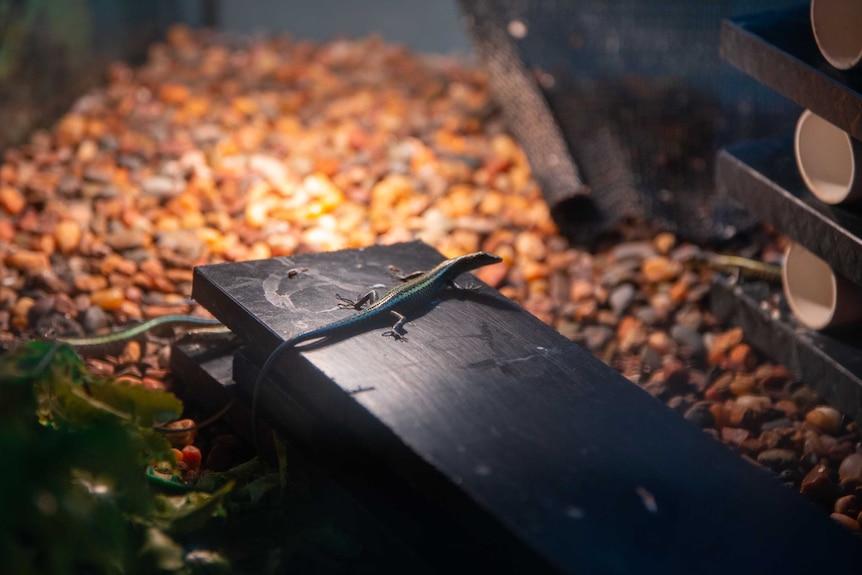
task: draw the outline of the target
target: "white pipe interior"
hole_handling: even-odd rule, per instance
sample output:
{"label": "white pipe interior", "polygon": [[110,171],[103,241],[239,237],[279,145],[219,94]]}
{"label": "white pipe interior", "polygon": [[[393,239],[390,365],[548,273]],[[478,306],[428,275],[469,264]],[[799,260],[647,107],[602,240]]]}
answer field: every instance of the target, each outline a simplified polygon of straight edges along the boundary
{"label": "white pipe interior", "polygon": [[795,151],[798,168],[807,186],[816,197],[825,203],[836,204],[846,199],[852,186],[856,168],[851,137],[846,132],[807,109],[802,114],[797,123],[795,135]]}
{"label": "white pipe interior", "polygon": [[835,314],[837,295],[837,283],[835,274],[827,263],[799,244],[792,244],[787,250],[782,271],[782,281],[784,293],[790,309],[802,324],[813,329],[821,329],[829,325]]}
{"label": "white pipe interior", "polygon": [[862,58],[862,3],[858,0],[812,0],[810,13],[812,28],[817,44],[823,56],[833,67],[844,70],[851,68],[857,64]]}

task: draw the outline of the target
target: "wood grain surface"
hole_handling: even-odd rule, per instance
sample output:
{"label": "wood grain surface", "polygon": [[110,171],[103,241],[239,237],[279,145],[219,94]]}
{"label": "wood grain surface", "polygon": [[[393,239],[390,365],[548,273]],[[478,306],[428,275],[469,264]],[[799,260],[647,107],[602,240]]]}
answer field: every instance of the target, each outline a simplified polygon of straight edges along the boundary
{"label": "wood grain surface", "polygon": [[[391,516],[400,516],[400,527],[425,540],[423,554],[444,570],[464,560],[464,567],[516,572],[621,573],[799,573],[861,564],[859,543],[799,495],[709,437],[584,350],[487,286],[460,297],[448,295],[407,324],[407,342],[381,337],[382,329],[373,329],[327,345],[285,354],[263,396],[268,421],[278,427],[291,429],[279,407],[286,397],[309,414],[311,425],[297,441],[354,482],[357,492],[375,499]],[[405,271],[431,267],[443,258],[425,244],[412,243],[356,250],[196,268],[193,296],[249,343],[247,353],[237,355],[233,377],[247,391],[254,382],[255,366],[283,339],[351,312],[334,309],[334,294],[355,295],[378,283],[392,284],[386,268],[393,263]]]}

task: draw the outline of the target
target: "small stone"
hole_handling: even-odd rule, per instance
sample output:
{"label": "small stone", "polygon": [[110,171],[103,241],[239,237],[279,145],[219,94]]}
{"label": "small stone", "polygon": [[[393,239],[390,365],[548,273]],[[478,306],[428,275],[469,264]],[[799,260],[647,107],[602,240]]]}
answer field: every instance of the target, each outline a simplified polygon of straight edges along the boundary
{"label": "small stone", "polygon": [[658,253],[666,256],[676,244],[676,239],[675,235],[669,232],[664,232],[657,235],[653,239],[653,244]]}
{"label": "small stone", "polygon": [[647,342],[647,346],[656,351],[661,356],[672,354],[676,351],[677,345],[675,341],[664,331],[654,331],[649,336]]}
{"label": "small stone", "polygon": [[753,370],[757,360],[755,353],[749,345],[744,343],[740,343],[732,347],[728,354],[727,368],[736,371],[743,372]]}
{"label": "small stone", "polygon": [[826,433],[833,434],[839,431],[842,427],[843,415],[837,410],[829,406],[822,405],[814,408],[806,414],[805,419],[808,423],[814,425]]}
{"label": "small stone", "polygon": [[116,251],[121,251],[130,250],[143,247],[152,243],[148,233],[140,229],[122,229],[109,234],[105,238],[105,243]]}
{"label": "small stone", "polygon": [[733,378],[728,387],[731,393],[737,396],[749,394],[755,390],[756,386],[756,380],[753,375],[737,373]]}
{"label": "small stone", "polygon": [[682,270],[682,265],[678,262],[671,260],[664,256],[654,256],[644,260],[641,270],[646,281],[650,283],[656,283],[664,281],[669,281],[677,277]]}
{"label": "small stone", "polygon": [[744,404],[736,402],[730,402],[727,407],[728,421],[728,425],[732,427],[747,429],[755,432],[759,426],[760,420],[760,414],[759,410],[750,408]]}
{"label": "small stone", "polygon": [[794,451],[787,449],[779,449],[768,449],[760,453],[757,458],[758,462],[779,474],[781,471],[794,469],[798,463],[798,457]]}
{"label": "small stone", "polygon": [[857,452],[846,456],[841,463],[838,470],[839,479],[842,485],[848,488],[851,488],[862,485],[862,454]]}
{"label": "small stone", "polygon": [[685,391],[689,382],[689,370],[681,361],[675,358],[667,358],[663,364],[663,375],[664,379],[672,390],[677,393]]}
{"label": "small stone", "polygon": [[636,289],[631,283],[624,283],[612,289],[608,297],[608,303],[611,308],[617,315],[621,315],[631,304],[636,294]]}
{"label": "small stone", "polygon": [[855,519],[860,512],[862,512],[862,499],[853,494],[849,494],[839,498],[836,500],[833,508],[834,512],[844,514]]}
{"label": "small stone", "polygon": [[690,421],[701,428],[714,427],[715,419],[711,409],[713,402],[702,401],[696,403],[684,413],[684,418]]}
{"label": "small stone", "polygon": [[640,347],[646,342],[648,333],[646,327],[643,322],[632,316],[625,316],[619,323],[616,333],[620,349],[625,352],[633,350]]}
{"label": "small stone", "polygon": [[152,176],[140,182],[143,192],[147,195],[162,199],[175,197],[185,189],[185,185],[183,181],[165,176]]}
{"label": "small stone", "polygon": [[782,399],[775,403],[775,408],[783,412],[788,418],[795,419],[799,412],[799,408],[797,407],[796,403],[791,400],[786,399]]}
{"label": "small stone", "polygon": [[50,263],[48,254],[39,251],[23,250],[18,249],[8,254],[5,258],[5,262],[8,266],[34,275],[40,272],[50,269]]}
{"label": "small stone", "polygon": [[804,412],[809,411],[821,402],[818,394],[812,389],[806,386],[803,386],[793,392],[791,398],[799,409]]}
{"label": "small stone", "polygon": [[115,311],[121,308],[125,300],[123,290],[115,287],[113,288],[107,288],[93,292],[91,299],[93,305],[101,307],[104,310]]}
{"label": "small stone", "polygon": [[0,189],[0,206],[7,214],[14,215],[19,215],[23,210],[26,205],[26,200],[23,194],[16,188],[8,186],[2,186]]}
{"label": "small stone", "polygon": [[610,327],[602,325],[596,325],[594,326],[588,326],[583,329],[583,334],[585,338],[585,344],[588,349],[594,353],[602,350],[613,337],[613,331]]}
{"label": "small stone", "polygon": [[594,284],[588,280],[584,279],[577,279],[572,282],[570,289],[570,300],[577,302],[582,301],[592,297],[594,290]]}
{"label": "small stone", "polygon": [[823,463],[819,463],[812,468],[805,476],[800,485],[800,492],[813,499],[811,500],[830,505],[835,496],[835,486],[831,480],[828,466]]}
{"label": "small stone", "polygon": [[670,335],[684,350],[689,357],[698,356],[704,352],[704,345],[702,336],[697,329],[685,325],[677,324],[672,327],[670,331]]}
{"label": "small stone", "polygon": [[616,245],[611,251],[611,256],[615,261],[634,260],[641,261],[656,255],[656,249],[649,242],[626,242]]}
{"label": "small stone", "polygon": [[106,312],[100,307],[93,306],[88,308],[85,310],[81,319],[81,323],[85,333],[91,334],[96,333],[106,328],[110,325],[110,320]]}
{"label": "small stone", "polygon": [[158,96],[160,100],[168,104],[172,104],[176,105],[184,103],[190,96],[190,92],[189,88],[182,84],[176,83],[165,83],[159,88]]}
{"label": "small stone", "polygon": [[792,376],[788,370],[782,366],[767,364],[758,367],[755,373],[756,378],[763,389],[780,389],[790,380]]}
{"label": "small stone", "polygon": [[102,275],[97,275],[83,274],[81,275],[77,275],[74,279],[74,288],[80,292],[91,292],[107,288],[108,284],[108,278]]}
{"label": "small stone", "polygon": [[80,244],[82,234],[81,229],[78,223],[72,220],[63,220],[57,224],[57,226],[54,231],[54,235],[57,245],[61,253],[67,254],[75,250]]}
{"label": "small stone", "polygon": [[761,429],[765,431],[785,428],[789,428],[793,425],[791,420],[785,417],[780,418],[771,420],[766,422],[762,424]]}
{"label": "small stone", "polygon": [[[728,427],[722,427],[721,432],[721,440],[732,445],[739,446],[751,436],[750,431],[745,429],[731,427],[727,426]],[[760,457],[758,457],[758,461],[760,461]]]}
{"label": "small stone", "polygon": [[661,373],[656,373],[647,383],[643,384],[642,389],[643,389],[652,396],[662,400],[666,400],[670,397],[671,393],[670,387],[668,385],[661,376]]}
{"label": "small stone", "polygon": [[678,413],[685,414],[692,407],[693,401],[681,395],[676,395],[667,400],[667,406]]}
{"label": "small stone", "polygon": [[862,528],[860,528],[860,524],[854,519],[843,514],[839,513],[832,513],[830,517],[837,522],[854,533],[858,533],[862,532]]}

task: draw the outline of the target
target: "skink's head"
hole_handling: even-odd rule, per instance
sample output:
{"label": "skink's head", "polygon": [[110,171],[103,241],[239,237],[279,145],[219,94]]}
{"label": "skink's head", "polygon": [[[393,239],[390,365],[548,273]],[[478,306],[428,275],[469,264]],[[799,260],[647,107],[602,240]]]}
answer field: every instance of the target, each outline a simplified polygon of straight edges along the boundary
{"label": "skink's head", "polygon": [[491,253],[482,251],[462,256],[472,263],[470,264],[475,268],[497,263],[502,261],[501,257]]}

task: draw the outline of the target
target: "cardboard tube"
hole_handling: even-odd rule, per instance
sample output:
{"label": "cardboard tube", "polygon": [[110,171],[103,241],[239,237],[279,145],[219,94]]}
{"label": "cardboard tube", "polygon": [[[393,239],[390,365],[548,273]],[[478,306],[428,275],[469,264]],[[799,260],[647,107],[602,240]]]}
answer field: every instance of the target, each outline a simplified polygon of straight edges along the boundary
{"label": "cardboard tube", "polygon": [[851,69],[862,61],[862,3],[858,0],[811,0],[810,19],[815,40],[822,55],[833,67],[843,70]]}
{"label": "cardboard tube", "polygon": [[847,325],[862,321],[862,288],[840,275],[835,273],[827,263],[799,244],[793,244],[787,249],[782,270],[782,281],[784,294],[789,307],[798,321],[807,327],[818,330]]}
{"label": "cardboard tube", "polygon": [[826,203],[833,204],[862,200],[862,142],[853,138],[846,132],[807,109],[801,115],[796,126],[794,141],[795,156],[799,171],[808,188],[817,198]]}

